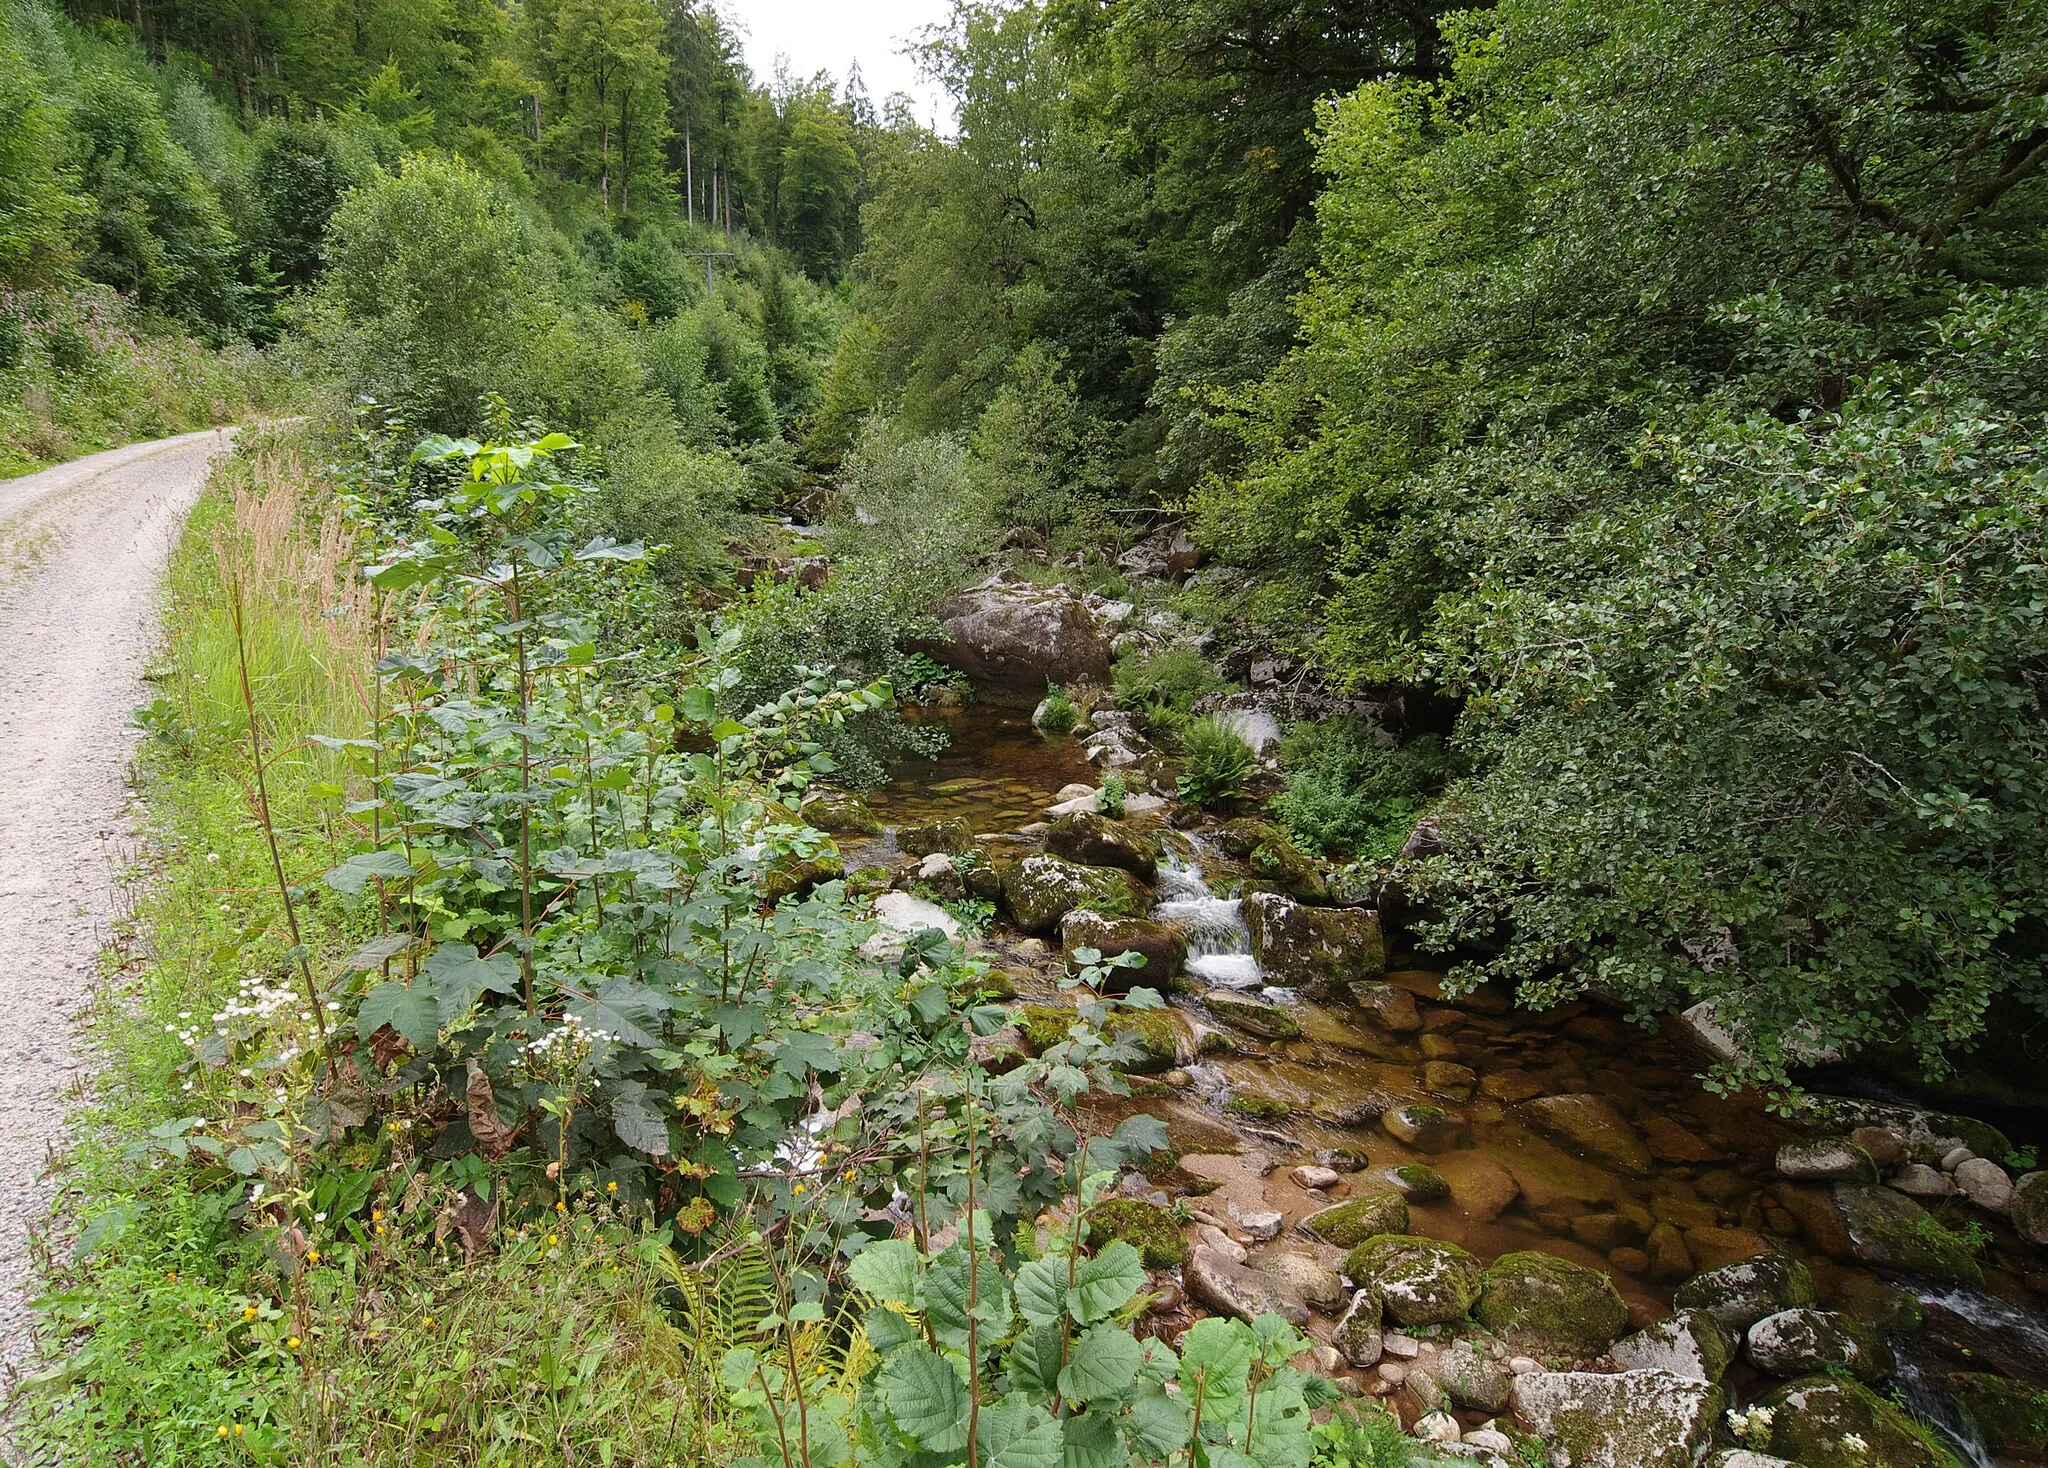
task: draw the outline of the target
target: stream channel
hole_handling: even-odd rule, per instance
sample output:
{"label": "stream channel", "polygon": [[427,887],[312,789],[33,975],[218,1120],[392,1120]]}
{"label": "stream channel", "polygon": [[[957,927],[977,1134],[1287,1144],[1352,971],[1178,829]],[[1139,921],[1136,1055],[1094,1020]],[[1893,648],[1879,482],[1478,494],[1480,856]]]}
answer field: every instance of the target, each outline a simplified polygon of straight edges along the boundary
{"label": "stream channel", "polygon": [[[1995,1458],[1972,1439],[1936,1384],[1946,1369],[1996,1370],[2037,1387],[2048,1385],[2048,1295],[2048,1261],[2005,1228],[1985,1255],[1983,1288],[1943,1286],[1817,1249],[1782,1198],[1775,1153],[1803,1132],[1772,1114],[1759,1094],[1712,1095],[1695,1079],[1704,1062],[1672,1037],[1625,1024],[1615,1012],[1582,1001],[1531,1014],[1489,988],[1455,1001],[1440,996],[1441,961],[1406,952],[1403,935],[1390,932],[1387,982],[1414,997],[1414,1012],[1391,1030],[1351,1002],[1315,1003],[1290,990],[1267,988],[1248,947],[1236,897],[1246,876],[1201,829],[1173,832],[1154,814],[1164,844],[1154,916],[1178,923],[1189,938],[1191,974],[1170,997],[1178,1055],[1132,1097],[1097,1106],[1090,1117],[1106,1127],[1134,1109],[1166,1122],[1179,1165],[1167,1178],[1126,1178],[1126,1190],[1160,1201],[1158,1189],[1231,1232],[1260,1212],[1284,1216],[1272,1247],[1310,1253],[1332,1265],[1342,1253],[1294,1232],[1296,1222],[1392,1168],[1421,1163],[1449,1184],[1448,1197],[1410,1196],[1410,1231],[1458,1243],[1484,1261],[1531,1248],[1608,1273],[1627,1304],[1631,1330],[1671,1314],[1673,1288],[1689,1275],[1771,1250],[1795,1254],[1812,1268],[1823,1302],[1852,1313],[1880,1277],[1922,1300],[1927,1327],[1899,1351],[1901,1366],[1889,1384],[1966,1464],[2040,1462],[2040,1457]],[[943,715],[952,743],[936,758],[911,760],[866,799],[886,830],[882,838],[839,838],[848,868],[905,865],[894,839],[899,828],[946,819],[965,820],[981,849],[998,861],[1040,849],[1046,809],[1063,787],[1100,780],[1074,740],[1039,735],[1023,713],[977,705]],[[1548,1096],[1604,1097],[1634,1132],[1608,1149],[1564,1145],[1524,1124],[1520,1104]],[[996,919],[980,946],[1027,1002],[1057,1002],[1058,944],[1022,936]],[[1263,992],[1299,1024],[1298,1038],[1262,1038],[1222,1022],[1198,997],[1215,988]],[[1398,1140],[1379,1121],[1390,1099],[1432,1101],[1468,1124],[1458,1141],[1432,1152]],[[1311,1195],[1291,1177],[1296,1165],[1344,1154],[1366,1166],[1328,1196]],[[1736,1406],[1777,1384],[1738,1360],[1723,1382]],[[1368,1370],[1352,1373],[1364,1391],[1390,1397],[1411,1421],[1417,1408]],[[1432,1061],[1445,1081],[1431,1092],[1424,1068]],[[1327,1338],[1329,1320],[1308,1327]]]}

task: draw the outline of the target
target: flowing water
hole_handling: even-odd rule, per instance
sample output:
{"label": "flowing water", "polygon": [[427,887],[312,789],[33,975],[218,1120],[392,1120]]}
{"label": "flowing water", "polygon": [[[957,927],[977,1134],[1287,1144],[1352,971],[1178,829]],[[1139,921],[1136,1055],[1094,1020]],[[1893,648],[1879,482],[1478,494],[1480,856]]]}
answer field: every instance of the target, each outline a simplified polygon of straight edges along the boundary
{"label": "flowing water", "polygon": [[1206,987],[1245,990],[1261,987],[1264,978],[1252,953],[1238,897],[1219,897],[1209,889],[1198,861],[1199,845],[1191,841],[1186,855],[1170,851],[1161,861],[1156,886],[1159,901],[1151,916],[1178,926],[1188,939],[1187,973]]}

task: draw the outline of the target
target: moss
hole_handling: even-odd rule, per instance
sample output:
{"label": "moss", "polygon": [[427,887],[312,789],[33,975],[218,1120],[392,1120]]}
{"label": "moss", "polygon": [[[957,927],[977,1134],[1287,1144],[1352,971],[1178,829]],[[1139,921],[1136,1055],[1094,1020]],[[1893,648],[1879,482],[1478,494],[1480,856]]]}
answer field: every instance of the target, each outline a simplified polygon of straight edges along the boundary
{"label": "moss", "polygon": [[800,813],[803,820],[815,828],[829,833],[872,837],[881,836],[883,829],[882,824],[869,807],[857,796],[835,792],[830,792],[804,803]]}
{"label": "moss", "polygon": [[1053,1005],[1025,1005],[1013,1012],[1012,1019],[1019,1027],[1035,1054],[1068,1040],[1068,1031],[1078,1018],[1073,1010]]}
{"label": "moss", "polygon": [[1389,1314],[1404,1327],[1445,1323],[1463,1318],[1479,1297],[1484,1271],[1478,1259],[1463,1248],[1445,1241],[1409,1234],[1382,1234],[1362,1242],[1345,1257],[1342,1271],[1362,1287],[1378,1288]]}
{"label": "moss", "polygon": [[[1171,1069],[1179,1060],[1180,1031],[1173,1011],[1163,1009],[1119,1013],[1111,1016],[1103,1033],[1111,1040],[1133,1039],[1140,1054],[1127,1067],[1134,1072],[1147,1073]],[[1066,1041],[1078,1017],[1073,1009],[1055,1005],[1026,1004],[1010,1013],[1034,1055]]]}
{"label": "moss", "polygon": [[1084,908],[1107,917],[1140,917],[1151,908],[1147,888],[1122,869],[1084,866],[1052,856],[1032,856],[1002,871],[1002,895],[1014,922],[1029,933],[1050,932],[1068,912]]}
{"label": "moss", "polygon": [[792,860],[777,864],[767,874],[764,885],[765,895],[772,902],[804,893],[823,883],[845,877],[845,864],[840,854],[829,846],[807,860]]}
{"label": "moss", "polygon": [[1380,1191],[1369,1193],[1315,1213],[1303,1220],[1301,1227],[1334,1246],[1349,1249],[1377,1235],[1405,1233],[1410,1225],[1407,1203],[1398,1192]]}
{"label": "moss", "polygon": [[937,852],[958,855],[974,850],[973,832],[964,820],[952,818],[903,827],[898,831],[897,844],[901,850],[912,855],[922,856]]}
{"label": "moss", "polygon": [[1228,854],[1246,861],[1254,877],[1301,901],[1328,902],[1330,892],[1319,865],[1274,824],[1253,818],[1242,818],[1227,823],[1219,830],[1219,842]]}
{"label": "moss", "polygon": [[1148,1269],[1164,1269],[1179,1266],[1187,1257],[1187,1244],[1169,1210],[1139,1199],[1113,1199],[1095,1206],[1088,1215],[1092,1237],[1097,1243],[1120,1239],[1130,1243],[1139,1250],[1142,1262]]}
{"label": "moss", "polygon": [[1442,1200],[1450,1195],[1450,1185],[1436,1169],[1423,1164],[1411,1163],[1392,1166],[1386,1171],[1390,1181],[1408,1197],[1418,1202],[1430,1202]]}
{"label": "moss", "polygon": [[868,865],[855,870],[847,879],[848,896],[859,897],[871,897],[889,890],[893,882],[893,874],[886,866]]}
{"label": "moss", "polygon": [[1627,1309],[1608,1274],[1538,1251],[1519,1251],[1503,1255],[1485,1272],[1481,1293],[1474,1310],[1475,1318],[1488,1329],[1525,1348],[1588,1357],[1600,1355],[1619,1337],[1627,1323]]}
{"label": "moss", "polygon": [[2031,1388],[2011,1379],[1986,1373],[1956,1372],[1946,1378],[1947,1387],[1978,1436],[1994,1451],[2037,1447],[2048,1442],[2048,1391]]}
{"label": "moss", "polygon": [[[1931,1441],[1925,1430],[1903,1411],[1861,1384],[1826,1376],[1810,1376],[1785,1384],[1762,1403],[1773,1412],[1768,1450],[1808,1468],[1962,1468],[1951,1454]],[[1862,1440],[1862,1450],[1844,1441],[1851,1436]]]}
{"label": "moss", "polygon": [[1282,1120],[1292,1115],[1295,1108],[1284,1101],[1257,1093],[1240,1091],[1230,1096],[1223,1106],[1226,1112],[1259,1120]]}

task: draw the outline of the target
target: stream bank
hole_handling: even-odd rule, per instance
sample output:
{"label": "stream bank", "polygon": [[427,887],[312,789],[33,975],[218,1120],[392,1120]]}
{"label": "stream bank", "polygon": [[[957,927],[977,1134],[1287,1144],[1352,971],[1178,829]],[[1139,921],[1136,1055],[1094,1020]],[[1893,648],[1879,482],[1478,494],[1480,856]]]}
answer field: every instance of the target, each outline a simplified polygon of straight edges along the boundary
{"label": "stream bank", "polygon": [[[865,802],[880,833],[838,835],[847,868],[863,881],[991,916],[978,944],[1016,992],[1010,1046],[1063,1035],[1062,947],[1135,947],[1152,955],[1138,980],[1167,991],[1170,1007],[1143,1019],[1133,1097],[1095,1108],[1104,1126],[1141,1109],[1168,1125],[1172,1164],[1124,1178],[1115,1220],[1145,1245],[1158,1299],[1144,1329],[1171,1341],[1201,1314],[1287,1313],[1319,1340],[1322,1368],[1455,1455],[1508,1463],[1522,1434],[1541,1435],[1556,1463],[1696,1463],[1730,1452],[1729,1468],[2039,1463],[2048,1420],[2048,1254],[2020,1233],[2030,1215],[2011,1196],[2017,1145],[1986,1123],[1849,1096],[1818,1104],[1795,1125],[1753,1094],[1712,1095],[1696,1081],[1711,1035],[1678,1016],[1653,1035],[1586,1001],[1531,1014],[1491,989],[1445,998],[1439,961],[1418,955],[1369,908],[1336,906],[1329,874],[1254,819],[1215,823],[1154,794],[1116,822],[1094,813],[1102,767],[1143,741],[1113,715],[1074,738],[1039,734],[1023,712],[973,705],[942,714],[953,742],[938,759],[909,764]],[[1165,787],[1140,756],[1127,762],[1132,793]]]}

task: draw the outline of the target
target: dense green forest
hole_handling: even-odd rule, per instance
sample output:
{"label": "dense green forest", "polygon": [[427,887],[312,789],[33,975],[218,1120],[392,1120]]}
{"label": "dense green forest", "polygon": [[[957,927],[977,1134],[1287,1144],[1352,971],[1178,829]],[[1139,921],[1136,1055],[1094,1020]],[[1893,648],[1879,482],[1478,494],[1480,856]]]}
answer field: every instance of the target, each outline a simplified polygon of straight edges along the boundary
{"label": "dense green forest", "polygon": [[[1499,0],[963,0],[917,47],[957,109],[943,132],[849,77],[753,76],[726,14],[684,0],[0,0],[0,451],[9,470],[204,423],[291,415],[225,460],[172,569],[162,696],[140,712],[157,876],[109,962],[133,989],[95,1021],[113,1065],[73,1187],[87,1232],[44,1303],[49,1345],[86,1342],[38,1381],[36,1462],[684,1462],[994,1468],[1399,1468],[1431,1415],[1550,1462],[1530,1412],[1421,1393],[1345,1409],[1313,1350],[1379,1359],[1381,1318],[1447,1354],[1472,1317],[1539,1367],[1591,1363],[1726,1264],[1784,1258],[1773,1311],[1827,1304],[1897,1328],[1896,1271],[2039,1303],[2048,1196],[2026,1138],[1924,1110],[1892,1154],[1877,1111],[1836,1112],[1840,1165],[1774,1150],[1829,1076],[2038,1124],[2048,1019],[2048,8],[2015,0]],[[1087,687],[1033,677],[1036,726],[1142,747],[1049,828],[888,830],[890,869],[840,860],[882,826],[859,800],[933,753],[981,676],[949,651],[941,610],[975,594],[1062,597],[1121,628]],[[1173,1245],[1265,1244],[1194,1143],[1139,1103],[1195,1095],[1298,1189],[1331,1209],[1293,1220],[1356,1285],[1290,1314],[1271,1279],[1190,1324]],[[1306,912],[1327,969],[1263,1002],[1143,969],[1059,925],[1077,911],[1135,950],[1186,853],[1229,867],[1250,913]],[[1327,1037],[1275,1012],[1302,998],[1369,1010],[1364,1054],[1415,1076],[1348,1117],[1396,1156],[1273,1144],[1274,1125],[1338,1124],[1319,1090],[1245,1097],[1231,1065],[1326,1066]],[[1904,1372],[1822,1444],[1718,1394],[1675,1464],[1736,1441],[1812,1468],[1951,1468],[1950,1446],[1905,1418]],[[1651,1103],[1597,1060],[1535,1080],[1502,1053],[1574,1040],[1626,1058],[1686,1010],[1727,1044],[1683,1070],[1738,1110],[1637,1136]],[[1501,1126],[1573,1154],[1508,1186],[1447,1261],[1452,1309],[1407,1315],[1370,1251],[1425,1247]],[[1015,841],[1085,840],[1086,904],[1036,922]],[[1934,1179],[1882,1258],[1854,1201],[1916,1168]],[[1605,1333],[1530,1327],[1516,1267],[1614,1317]],[[951,925],[892,935],[874,902],[892,888]],[[1867,1340],[1808,1382],[1874,1382]],[[1550,1102],[1597,1103],[1619,1128],[1541,1120]],[[1251,1028],[1173,1029],[1189,1002]],[[1980,1161],[2006,1190],[1994,1209],[1960,1181]]]}

